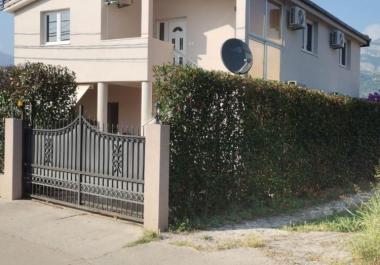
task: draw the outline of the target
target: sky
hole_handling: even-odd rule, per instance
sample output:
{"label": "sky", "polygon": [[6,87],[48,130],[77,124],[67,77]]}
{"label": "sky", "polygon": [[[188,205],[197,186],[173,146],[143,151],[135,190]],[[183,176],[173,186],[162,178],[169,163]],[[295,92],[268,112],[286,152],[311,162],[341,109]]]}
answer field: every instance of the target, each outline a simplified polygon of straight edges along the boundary
{"label": "sky", "polygon": [[[380,0],[315,0],[313,1],[326,9],[336,16],[355,28],[369,35],[373,40],[380,39],[380,17],[378,13],[380,9]],[[8,15],[3,12],[0,12],[0,65],[5,63],[4,61],[12,54],[13,38],[12,39],[13,24],[11,16]]]}
{"label": "sky", "polygon": [[9,65],[13,63],[12,55],[13,53],[13,20],[12,16],[9,15],[3,12],[0,12],[0,66],[3,65]]}
{"label": "sky", "polygon": [[379,14],[380,6],[380,0],[312,0],[316,3],[336,16],[351,26],[360,31],[369,35],[375,40],[380,38],[380,18]]}

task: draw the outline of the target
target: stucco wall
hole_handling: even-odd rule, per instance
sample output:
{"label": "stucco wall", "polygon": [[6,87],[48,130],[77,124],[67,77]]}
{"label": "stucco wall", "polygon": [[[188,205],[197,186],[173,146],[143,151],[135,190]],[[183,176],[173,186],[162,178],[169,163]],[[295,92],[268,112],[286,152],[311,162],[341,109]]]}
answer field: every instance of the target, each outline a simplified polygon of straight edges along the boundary
{"label": "stucco wall", "polygon": [[41,0],[29,5],[16,12],[15,17],[15,45],[40,45],[42,42],[40,33],[42,28],[41,13],[48,11],[66,9],[70,9],[71,29],[71,44],[75,45],[80,44],[90,44],[99,39],[101,31],[101,12],[100,12],[103,1],[99,0]]}
{"label": "stucco wall", "polygon": [[[266,53],[268,57],[266,64],[267,78],[272,80],[289,81],[296,81],[300,84],[312,88],[322,90],[328,92],[334,92],[355,97],[359,96],[360,82],[360,43],[346,33],[346,37],[350,45],[348,60],[348,65],[346,68],[339,66],[339,50],[334,50],[330,48],[330,32],[335,29],[344,30],[329,24],[323,19],[310,12],[307,12],[307,18],[318,25],[317,41],[314,43],[317,50],[316,54],[311,54],[302,50],[303,38],[302,30],[292,31],[287,27],[287,15],[286,11],[293,5],[290,0],[282,1],[284,10],[282,19],[283,23],[283,42],[279,45],[270,46],[272,45],[266,41],[267,47]],[[258,43],[253,43],[251,40],[250,46],[257,49],[253,49],[254,59],[254,65],[251,73],[254,77],[263,76],[263,68],[262,63],[265,57],[264,46]],[[251,35],[249,39],[255,39]]]}
{"label": "stucco wall", "polygon": [[360,80],[360,46],[358,42],[346,36],[347,39],[351,44],[348,67],[344,68],[339,65],[339,50],[331,49],[329,43],[329,33],[335,29],[318,18],[310,16],[313,21],[318,22],[318,37],[317,54],[313,55],[302,51],[302,31],[291,31],[285,28],[285,39],[284,46],[282,50],[281,67],[281,81],[297,80],[300,83],[312,88],[319,89],[328,92],[335,92],[356,97],[359,96]]}
{"label": "stucco wall", "polygon": [[[187,53],[188,61],[196,63],[197,65],[206,69],[215,70],[225,70],[220,55],[221,47],[225,40],[235,37],[235,26],[236,22],[235,15],[235,9],[236,0],[183,0],[156,0],[154,3],[154,20],[156,25],[157,20],[180,18],[187,18]],[[153,28],[156,30],[156,26]]]}
{"label": "stucco wall", "polygon": [[141,36],[141,0],[134,0],[134,3],[130,6],[122,8],[118,8],[117,6],[113,5],[107,6],[102,4],[102,39],[128,38],[133,37],[137,37]]}

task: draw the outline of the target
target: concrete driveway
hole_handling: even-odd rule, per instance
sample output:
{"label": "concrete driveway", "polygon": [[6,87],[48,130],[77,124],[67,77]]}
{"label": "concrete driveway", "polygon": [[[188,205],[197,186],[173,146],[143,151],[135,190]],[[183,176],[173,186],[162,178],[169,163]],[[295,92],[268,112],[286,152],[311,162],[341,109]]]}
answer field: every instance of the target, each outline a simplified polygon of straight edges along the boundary
{"label": "concrete driveway", "polygon": [[254,249],[239,249],[217,252],[201,252],[188,248],[182,248],[161,241],[131,248],[126,247],[127,244],[136,240],[144,233],[141,226],[118,220],[62,207],[34,201],[27,201],[5,202],[0,200],[0,265],[85,265],[89,264],[100,265],[179,265],[193,265],[208,264],[229,265],[282,264],[271,259],[258,250]]}

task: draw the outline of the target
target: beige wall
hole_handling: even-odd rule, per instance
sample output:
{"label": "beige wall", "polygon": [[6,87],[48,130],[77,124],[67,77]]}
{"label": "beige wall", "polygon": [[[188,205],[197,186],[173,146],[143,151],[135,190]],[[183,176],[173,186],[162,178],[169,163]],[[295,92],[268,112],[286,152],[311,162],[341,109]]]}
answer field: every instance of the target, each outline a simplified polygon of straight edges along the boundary
{"label": "beige wall", "polygon": [[[106,8],[101,0],[40,0],[17,11],[15,15],[15,63],[34,62],[41,62],[49,64],[66,66],[71,70],[75,72],[79,83],[109,82],[142,81],[148,81],[151,77],[150,67],[153,63],[149,59],[149,49],[160,52],[159,56],[154,56],[154,64],[161,64],[171,60],[172,45],[149,38],[142,38],[138,36],[140,31],[141,0],[136,0],[136,4],[130,7],[118,9],[114,7],[110,7],[113,13],[113,17],[116,16],[120,19],[112,18],[111,20],[113,25],[110,34],[112,38],[135,35],[135,38],[127,38],[102,40],[102,33],[105,29],[102,16]],[[46,46],[41,39],[41,32],[42,28],[41,17],[44,12],[63,9],[70,9],[71,23],[71,37],[70,44],[64,45],[52,45]]]}
{"label": "beige wall", "polygon": [[[322,90],[328,92],[334,92],[355,97],[359,96],[360,80],[360,42],[346,32],[346,38],[351,43],[348,67],[344,68],[339,65],[339,50],[334,50],[330,48],[330,42],[329,37],[332,30],[337,29],[344,30],[335,25],[333,26],[312,12],[307,12],[308,19],[318,24],[317,42],[315,43],[317,52],[313,55],[302,50],[302,30],[292,31],[287,27],[286,12],[287,8],[293,5],[290,0],[282,1],[283,7],[283,40],[280,45],[272,44],[265,40],[253,41],[256,38],[250,34],[250,44],[254,57],[254,65],[250,73],[254,77],[261,77],[266,74],[266,78],[270,80],[291,81],[296,81],[300,84],[312,88]],[[264,0],[250,0],[255,3],[266,1]]]}
{"label": "beige wall", "polygon": [[360,80],[360,46],[358,42],[346,35],[351,44],[348,67],[344,68],[339,65],[339,50],[331,49],[329,43],[329,34],[335,28],[328,25],[321,20],[315,17],[309,16],[314,21],[318,23],[318,36],[317,53],[312,55],[301,50],[302,44],[302,31],[295,31],[285,30],[285,44],[282,51],[281,76],[281,80],[285,81],[292,80],[296,80],[300,83],[312,88],[319,89],[328,92],[338,92],[347,95],[357,97],[359,96]]}
{"label": "beige wall", "polygon": [[[126,86],[119,85],[115,84],[109,84],[109,103],[119,103],[119,126],[122,127],[134,128],[136,130],[140,128],[140,119],[141,93],[140,84],[133,84]],[[97,110],[97,89],[93,88],[88,90],[87,92],[79,102],[78,104],[84,106],[84,110],[88,118],[96,120]]]}
{"label": "beige wall", "polygon": [[[187,53],[188,61],[195,63],[199,66],[207,69],[216,70],[225,70],[220,55],[220,50],[225,40],[235,37],[235,27],[236,21],[234,8],[237,0],[157,0],[154,2],[155,11],[154,20],[156,25],[157,20],[183,18],[187,18]],[[156,30],[156,26],[153,28]]]}
{"label": "beige wall", "polygon": [[130,6],[122,8],[118,8],[117,6],[113,5],[107,6],[102,4],[102,39],[107,39],[126,38],[137,37],[141,36],[141,0],[134,0],[134,3]]}

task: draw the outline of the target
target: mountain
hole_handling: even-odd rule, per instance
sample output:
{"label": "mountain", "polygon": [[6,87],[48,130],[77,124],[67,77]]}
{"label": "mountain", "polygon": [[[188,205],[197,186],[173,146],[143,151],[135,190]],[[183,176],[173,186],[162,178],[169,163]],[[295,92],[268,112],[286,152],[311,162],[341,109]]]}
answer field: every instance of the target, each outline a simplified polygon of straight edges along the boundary
{"label": "mountain", "polygon": [[380,39],[372,42],[370,47],[362,49],[361,62],[361,97],[367,97],[369,93],[380,90]]}

